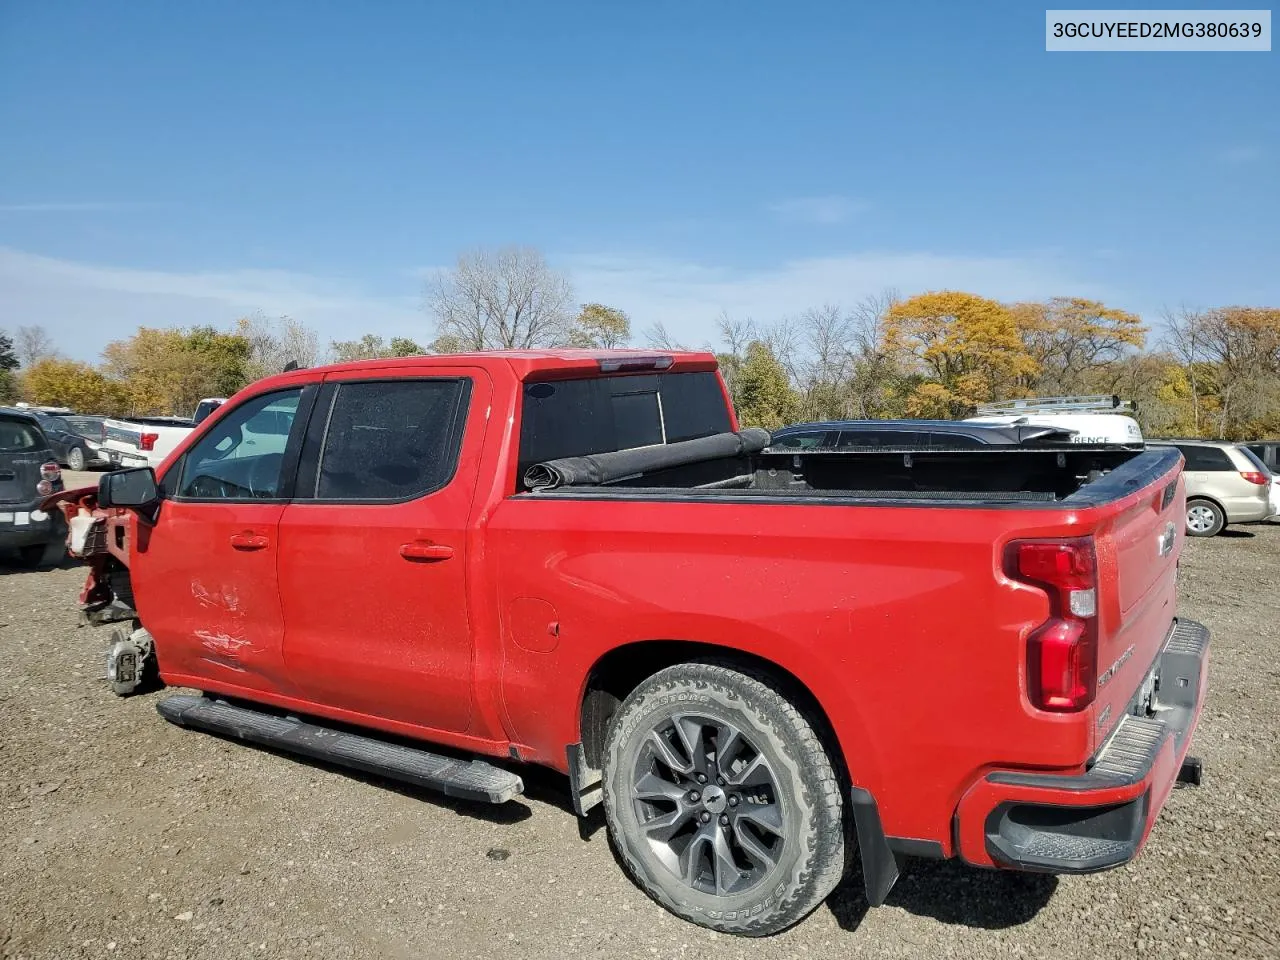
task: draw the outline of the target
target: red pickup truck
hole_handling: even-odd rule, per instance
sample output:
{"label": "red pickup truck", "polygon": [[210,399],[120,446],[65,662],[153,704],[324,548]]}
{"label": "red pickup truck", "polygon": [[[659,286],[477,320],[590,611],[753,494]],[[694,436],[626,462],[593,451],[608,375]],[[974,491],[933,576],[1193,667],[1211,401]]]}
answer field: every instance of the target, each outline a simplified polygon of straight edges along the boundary
{"label": "red pickup truck", "polygon": [[1074,445],[856,451],[771,449],[764,431],[739,429],[712,355],[561,350],[377,360],[290,372],[255,383],[220,408],[160,465],[104,475],[98,490],[63,495],[74,551],[92,562],[82,601],[88,618],[134,621],[111,650],[109,677],[120,694],[160,681],[205,692],[161,700],[158,710],[173,722],[398,778],[472,800],[503,803],[522,792],[518,761],[563,771],[579,815],[602,802],[611,838],[636,883],[673,913],[721,931],[766,935],[799,921],[831,892],[856,848],[871,904],[883,903],[905,856],[954,857],[985,867],[1071,873],[1109,869],[1135,858],[1176,780],[1198,779],[1198,762],[1186,754],[1206,689],[1208,632],[1174,613],[1184,502],[1180,455],[1171,448],[1136,450]]}

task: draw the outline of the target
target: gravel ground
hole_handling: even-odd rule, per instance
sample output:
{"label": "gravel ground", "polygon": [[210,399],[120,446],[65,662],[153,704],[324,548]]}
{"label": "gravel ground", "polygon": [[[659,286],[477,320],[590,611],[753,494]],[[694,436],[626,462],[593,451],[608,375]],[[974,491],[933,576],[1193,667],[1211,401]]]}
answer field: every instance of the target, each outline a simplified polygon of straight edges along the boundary
{"label": "gravel ground", "polygon": [[449,958],[497,953],[530,958],[577,956],[716,958],[1050,956],[1054,958],[1280,956],[1280,716],[1275,626],[1280,620],[1280,529],[1269,526],[1189,544],[1183,564],[1182,608],[1211,627],[1215,641],[1210,697],[1194,750],[1206,761],[1206,784],[1174,792],[1143,856],[1128,868],[1089,877],[1055,878],[977,871],[952,863],[913,861],[884,908],[869,911],[854,881],[805,922],[770,941],[749,941],[715,934],[679,921],[652,904],[621,874],[597,818],[580,833],[557,776],[527,770],[528,795],[500,809],[455,804],[168,725],[153,710],[159,695],[117,700],[100,680],[107,630],[76,627],[75,597],[84,576],[76,567],[25,573],[0,564],[0,954],[7,958],[152,957]]}

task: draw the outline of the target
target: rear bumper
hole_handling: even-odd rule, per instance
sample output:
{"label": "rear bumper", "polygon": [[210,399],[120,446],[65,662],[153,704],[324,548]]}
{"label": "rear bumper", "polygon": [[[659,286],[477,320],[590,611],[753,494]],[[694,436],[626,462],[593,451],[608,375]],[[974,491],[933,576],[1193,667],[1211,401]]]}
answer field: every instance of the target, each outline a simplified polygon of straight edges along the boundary
{"label": "rear bumper", "polygon": [[956,822],[958,851],[965,860],[979,865],[1057,873],[1089,873],[1122,865],[1137,856],[1175,783],[1202,708],[1207,676],[1209,633],[1200,623],[1179,619],[1157,661],[1158,683],[1151,716],[1125,715],[1083,774],[1064,775],[1019,771],[991,771],[967,791],[959,805]]}
{"label": "rear bumper", "polygon": [[1242,524],[1263,522],[1276,513],[1272,506],[1269,494],[1267,498],[1230,500],[1225,503],[1225,511],[1228,523],[1238,523]]}
{"label": "rear bumper", "polygon": [[17,548],[51,542],[65,536],[65,527],[60,511],[45,512],[40,509],[41,499],[29,503],[19,504],[0,503],[0,548]]}
{"label": "rear bumper", "polygon": [[116,468],[126,468],[156,466],[159,461],[153,463],[145,453],[131,450],[123,450],[104,446],[98,455],[105,460],[109,466]]}

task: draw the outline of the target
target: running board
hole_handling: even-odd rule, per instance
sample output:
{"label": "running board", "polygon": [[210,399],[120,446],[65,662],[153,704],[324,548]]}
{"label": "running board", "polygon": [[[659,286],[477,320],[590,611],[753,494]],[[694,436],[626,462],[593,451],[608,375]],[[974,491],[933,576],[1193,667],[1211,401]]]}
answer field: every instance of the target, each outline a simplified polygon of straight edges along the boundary
{"label": "running board", "polygon": [[465,800],[498,804],[508,801],[524,791],[521,777],[480,760],[465,761],[442,756],[420,749],[353,734],[204,697],[176,695],[159,702],[156,709],[166,719],[181,726],[195,728],[278,749],[403,782]]}

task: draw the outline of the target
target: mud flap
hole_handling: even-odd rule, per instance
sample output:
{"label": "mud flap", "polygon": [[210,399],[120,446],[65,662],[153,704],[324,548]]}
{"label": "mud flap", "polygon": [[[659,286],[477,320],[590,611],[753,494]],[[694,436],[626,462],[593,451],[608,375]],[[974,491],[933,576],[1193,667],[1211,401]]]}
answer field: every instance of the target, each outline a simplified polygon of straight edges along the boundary
{"label": "mud flap", "polygon": [[850,802],[856,830],[864,877],[866,896],[870,906],[881,906],[901,874],[901,862],[899,856],[891,847],[884,832],[874,797],[865,788],[853,787],[850,792]]}

